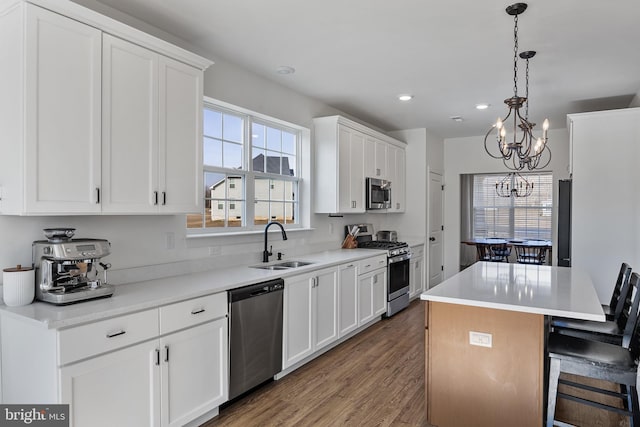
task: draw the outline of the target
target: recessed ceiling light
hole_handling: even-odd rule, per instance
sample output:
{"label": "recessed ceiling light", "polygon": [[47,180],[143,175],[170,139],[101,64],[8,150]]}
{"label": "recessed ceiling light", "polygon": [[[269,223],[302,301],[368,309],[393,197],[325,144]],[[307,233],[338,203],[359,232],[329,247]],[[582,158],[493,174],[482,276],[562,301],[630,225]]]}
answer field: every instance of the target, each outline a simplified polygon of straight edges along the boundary
{"label": "recessed ceiling light", "polygon": [[293,67],[289,66],[278,66],[276,70],[277,73],[280,74],[286,75],[287,74],[291,74],[295,73],[295,69]]}
{"label": "recessed ceiling light", "polygon": [[460,116],[452,116],[449,118],[456,122],[460,123],[463,122],[463,118]]}
{"label": "recessed ceiling light", "polygon": [[480,110],[484,110],[488,108],[491,105],[484,103],[480,103],[482,104],[476,104],[476,109]]}
{"label": "recessed ceiling light", "polygon": [[413,97],[413,95],[407,94],[402,94],[397,96],[400,101],[408,101],[412,99]]}

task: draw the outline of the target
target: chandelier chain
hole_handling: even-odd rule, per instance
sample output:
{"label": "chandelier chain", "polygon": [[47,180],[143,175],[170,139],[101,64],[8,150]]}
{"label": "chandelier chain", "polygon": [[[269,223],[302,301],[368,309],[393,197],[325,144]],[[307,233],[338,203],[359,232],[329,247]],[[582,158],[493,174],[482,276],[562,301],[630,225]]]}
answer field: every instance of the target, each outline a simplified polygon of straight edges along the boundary
{"label": "chandelier chain", "polygon": [[527,101],[525,105],[525,120],[528,120],[529,106],[529,58],[527,58],[526,61],[526,84],[525,97]]}
{"label": "chandelier chain", "polygon": [[514,24],[514,80],[514,97],[517,97],[517,74],[518,66],[517,68],[518,58],[518,17],[517,13],[514,17],[515,26]]}

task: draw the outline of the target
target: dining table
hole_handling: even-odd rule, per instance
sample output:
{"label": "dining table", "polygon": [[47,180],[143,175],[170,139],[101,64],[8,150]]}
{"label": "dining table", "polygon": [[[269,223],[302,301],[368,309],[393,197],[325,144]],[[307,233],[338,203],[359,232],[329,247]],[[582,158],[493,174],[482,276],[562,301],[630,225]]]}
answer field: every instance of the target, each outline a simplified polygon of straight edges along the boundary
{"label": "dining table", "polygon": [[509,238],[487,237],[483,237],[481,238],[472,238],[464,240],[461,243],[472,246],[483,245],[500,245],[505,244],[509,247],[520,246],[530,248],[541,248],[549,252],[549,256],[548,259],[551,260],[552,240],[536,239],[523,239]]}

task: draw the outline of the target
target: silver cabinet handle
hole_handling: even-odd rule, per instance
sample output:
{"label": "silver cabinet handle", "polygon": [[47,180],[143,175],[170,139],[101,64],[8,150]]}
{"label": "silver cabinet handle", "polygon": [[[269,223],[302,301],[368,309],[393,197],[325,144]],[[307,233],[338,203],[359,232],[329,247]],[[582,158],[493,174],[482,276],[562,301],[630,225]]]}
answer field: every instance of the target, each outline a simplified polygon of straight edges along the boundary
{"label": "silver cabinet handle", "polygon": [[156,357],[155,365],[158,366],[160,365],[160,351],[159,349],[155,349]]}
{"label": "silver cabinet handle", "polygon": [[364,268],[368,268],[372,266],[369,264],[364,266],[366,267]]}
{"label": "silver cabinet handle", "polygon": [[127,332],[124,330],[120,330],[120,331],[109,333],[106,334],[106,338],[113,338],[122,335],[123,335]]}
{"label": "silver cabinet handle", "polygon": [[202,313],[206,311],[204,308],[199,308],[201,309],[196,309],[191,311],[192,316],[193,315],[196,315]]}
{"label": "silver cabinet handle", "polygon": [[166,193],[164,190],[162,193],[163,200],[162,205],[166,205]]}
{"label": "silver cabinet handle", "polygon": [[167,362],[169,362],[169,348],[168,346],[164,346],[165,352],[165,357],[164,361]]}
{"label": "silver cabinet handle", "polygon": [[158,205],[158,191],[155,191],[153,192],[154,196],[154,205]]}
{"label": "silver cabinet handle", "polygon": [[96,187],[96,202],[94,203],[99,204],[100,204],[100,188],[98,187]]}

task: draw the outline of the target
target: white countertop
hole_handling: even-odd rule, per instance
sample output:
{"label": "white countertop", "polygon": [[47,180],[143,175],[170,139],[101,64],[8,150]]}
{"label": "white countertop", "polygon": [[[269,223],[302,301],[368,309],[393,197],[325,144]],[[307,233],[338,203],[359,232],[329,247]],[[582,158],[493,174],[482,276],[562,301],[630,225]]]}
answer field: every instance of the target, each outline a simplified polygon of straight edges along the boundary
{"label": "white countertop", "polygon": [[421,294],[420,298],[423,300],[539,314],[597,321],[605,321],[605,316],[591,279],[585,271],[575,268],[543,266],[508,263],[476,262],[475,264],[460,272],[431,289]]}
{"label": "white countertop", "polygon": [[[55,329],[67,327],[152,308],[248,285],[272,279],[289,277],[328,267],[362,259],[381,254],[386,254],[386,251],[370,249],[339,249],[296,257],[288,257],[285,261],[293,259],[313,262],[309,265],[285,270],[269,270],[240,266],[219,269],[123,285],[117,285],[113,297],[83,302],[64,306],[58,306],[41,302],[35,302],[27,306],[15,307],[0,305],[0,314],[18,317],[24,320],[34,322],[46,328]],[[274,264],[280,261],[273,261],[266,265]]]}

